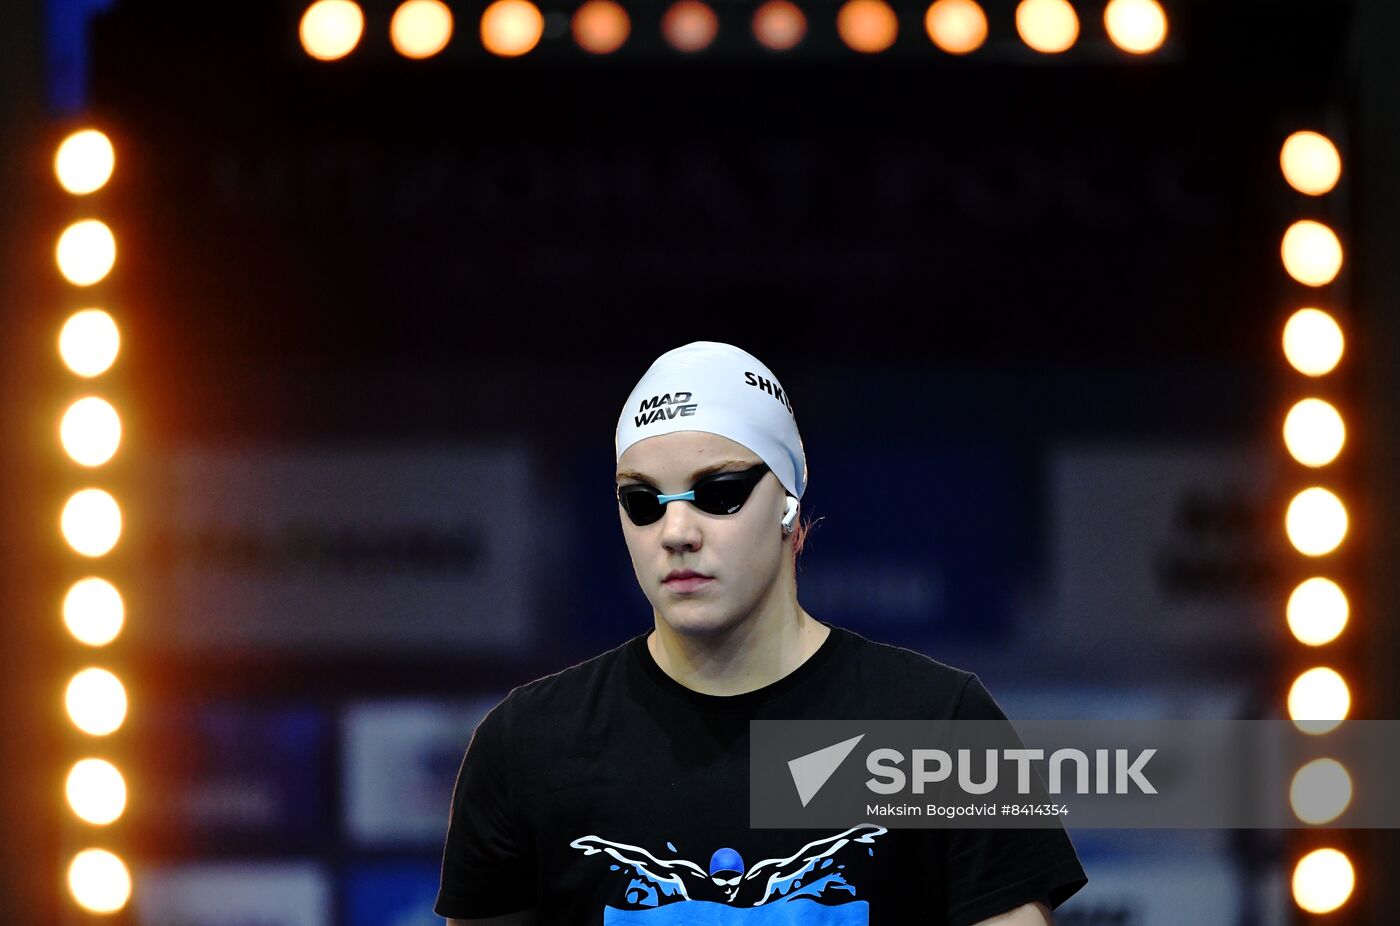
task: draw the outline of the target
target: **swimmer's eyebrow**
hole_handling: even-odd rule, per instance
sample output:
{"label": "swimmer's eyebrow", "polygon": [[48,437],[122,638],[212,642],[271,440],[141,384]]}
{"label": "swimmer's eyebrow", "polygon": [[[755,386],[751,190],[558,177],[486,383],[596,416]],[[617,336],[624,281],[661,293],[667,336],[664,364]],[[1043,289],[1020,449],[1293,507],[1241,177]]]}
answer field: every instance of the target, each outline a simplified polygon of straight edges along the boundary
{"label": "swimmer's eyebrow", "polygon": [[[733,460],[725,460],[711,464],[692,473],[687,482],[692,484],[704,476],[717,472],[727,467],[736,465],[750,467],[758,464],[751,461]],[[620,481],[625,479],[639,481],[654,485],[652,478],[643,474],[632,471],[625,471],[617,474],[616,479]]]}

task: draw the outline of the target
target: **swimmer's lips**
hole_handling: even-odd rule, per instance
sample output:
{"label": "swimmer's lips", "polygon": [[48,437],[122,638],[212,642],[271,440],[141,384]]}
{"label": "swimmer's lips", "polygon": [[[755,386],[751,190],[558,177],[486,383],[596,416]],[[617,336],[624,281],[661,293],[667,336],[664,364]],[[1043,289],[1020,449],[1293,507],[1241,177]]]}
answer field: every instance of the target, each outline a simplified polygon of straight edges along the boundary
{"label": "swimmer's lips", "polygon": [[679,570],[671,573],[663,583],[664,587],[674,592],[683,593],[693,591],[713,581],[712,577],[706,576],[691,570]]}

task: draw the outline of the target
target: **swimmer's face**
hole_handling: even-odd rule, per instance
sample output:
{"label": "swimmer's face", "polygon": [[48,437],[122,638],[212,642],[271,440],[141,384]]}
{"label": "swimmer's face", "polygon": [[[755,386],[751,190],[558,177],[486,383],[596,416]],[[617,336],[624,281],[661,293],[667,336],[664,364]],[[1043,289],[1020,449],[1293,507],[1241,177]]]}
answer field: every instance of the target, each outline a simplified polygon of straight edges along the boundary
{"label": "swimmer's face", "polygon": [[[703,635],[727,631],[750,617],[775,598],[787,547],[779,523],[785,511],[786,494],[776,475],[766,472],[738,512],[725,515],[708,514],[684,500],[669,502],[658,522],[636,526],[618,504],[618,515],[639,585],[659,615],[677,632]],[[738,472],[763,462],[753,451],[730,439],[706,432],[681,431],[644,439],[627,448],[617,465],[618,485],[646,482],[664,494],[679,494],[692,489],[696,472],[726,462],[719,472]],[[689,590],[664,583],[670,571],[690,569],[712,578]],[[644,479],[621,475],[629,472],[648,477]]]}

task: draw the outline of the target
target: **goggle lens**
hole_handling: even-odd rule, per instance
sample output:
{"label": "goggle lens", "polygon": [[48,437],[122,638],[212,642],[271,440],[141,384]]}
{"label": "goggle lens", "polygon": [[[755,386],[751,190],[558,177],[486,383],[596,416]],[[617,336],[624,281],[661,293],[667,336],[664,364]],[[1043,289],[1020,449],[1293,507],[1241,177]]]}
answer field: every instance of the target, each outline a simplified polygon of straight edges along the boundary
{"label": "goggle lens", "polygon": [[[717,515],[728,515],[738,512],[768,469],[767,465],[762,463],[741,472],[713,474],[702,479],[692,487],[695,506],[706,513]],[[640,484],[621,486],[617,491],[619,501],[631,520],[638,526],[645,526],[659,520],[664,513],[665,504],[659,501],[659,492],[653,487]]]}

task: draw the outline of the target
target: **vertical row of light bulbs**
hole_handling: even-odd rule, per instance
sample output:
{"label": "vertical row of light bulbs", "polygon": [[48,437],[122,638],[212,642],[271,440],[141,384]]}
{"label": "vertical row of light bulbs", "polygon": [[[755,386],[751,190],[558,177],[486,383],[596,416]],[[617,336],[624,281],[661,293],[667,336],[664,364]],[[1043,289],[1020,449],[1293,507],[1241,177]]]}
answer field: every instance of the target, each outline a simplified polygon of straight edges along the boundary
{"label": "vertical row of light bulbs", "polygon": [[[1300,644],[1323,651],[1341,636],[1349,618],[1349,604],[1345,591],[1325,566],[1344,541],[1349,527],[1346,506],[1322,475],[1341,453],[1346,439],[1345,422],[1336,406],[1318,395],[1306,395],[1294,402],[1283,422],[1283,440],[1291,458],[1317,476],[1291,499],[1285,518],[1286,535],[1296,551],[1319,564],[1290,594],[1286,609],[1289,628]],[[1283,328],[1283,352],[1294,374],[1305,377],[1311,392],[1338,367],[1344,348],[1344,334],[1335,317],[1324,308],[1309,306],[1294,311]],[[1345,679],[1335,668],[1321,663],[1299,674],[1287,695],[1289,715],[1303,733],[1321,736],[1339,727],[1349,712],[1351,696]],[[1335,847],[1321,847],[1308,852],[1294,865],[1292,893],[1298,908],[1313,914],[1327,914],[1345,905],[1355,888],[1355,871],[1347,854]],[[1303,218],[1292,223],[1284,234],[1281,251],[1285,270],[1296,282],[1319,289],[1333,283],[1343,267],[1343,248],[1335,231],[1323,222]],[[1317,758],[1296,770],[1290,791],[1292,809],[1301,822],[1322,826],[1339,818],[1352,801],[1352,780],[1346,767],[1334,758]],[[1286,138],[1279,155],[1284,177],[1293,190],[1310,197],[1322,197],[1334,189],[1341,175],[1341,157],[1332,139],[1314,131],[1298,131]]]}
{"label": "vertical row of light bulbs", "polygon": [[[562,14],[545,14],[533,0],[493,0],[480,15],[479,31],[482,48],[500,57],[518,57],[533,51],[546,35],[548,17],[560,15],[559,35],[563,33]],[[364,12],[355,0],[315,0],[304,12],[298,29],[303,47],[310,56],[326,61],[344,58],[357,48],[365,28]],[[429,59],[445,49],[453,38],[454,16],[444,0],[402,0],[388,25],[392,46],[409,59]],[[1019,0],[1014,14],[1017,34],[1027,47],[1046,55],[1068,51],[1079,39],[1082,24],[1070,0]],[[935,0],[924,10],[924,27],[929,40],[946,54],[963,55],[976,51],[988,40],[988,18],[978,0]],[[1141,55],[1155,52],[1167,38],[1167,15],[1158,0],[1109,0],[1104,11],[1104,28],[1111,42],[1127,53]],[[899,37],[899,16],[887,0],[845,0],[835,14],[836,33],[847,47],[860,53],[877,54],[891,48]],[[632,35],[631,16],[617,0],[586,0],[568,16],[568,30],[578,47],[593,55],[608,55],[620,49]],[[662,38],[675,50],[690,55],[711,47],[720,32],[720,19],[714,8],[703,0],[673,0],[659,21]],[[797,47],[807,35],[808,16],[794,0],[765,0],[754,9],[749,26],[754,40],[769,51],[784,52]]]}
{"label": "vertical row of light bulbs", "polygon": [[[87,742],[84,754],[70,767],[65,785],[68,806],[82,829],[82,846],[72,858],[66,875],[72,901],[92,913],[114,913],[127,906],[132,890],[131,874],[121,856],[100,846],[102,830],[120,819],[126,807],[126,781],[115,764],[96,745],[121,728],[127,711],[126,691],[120,679],[109,669],[94,663],[75,673],[68,683],[65,698],[68,717]],[[96,477],[118,452],[123,428],[116,408],[99,387],[118,357],[121,337],[116,322],[108,310],[88,304],[69,315],[57,335],[58,357],[76,382],[75,396],[58,421],[57,438],[81,484],[103,481]],[[98,655],[118,638],[125,620],[124,602],[118,589],[99,567],[116,546],[122,530],[121,508],[109,489],[89,483],[71,493],[62,509],[58,525],[71,553],[80,558],[79,577],[67,590],[62,603],[62,618],[74,642]],[[115,150],[108,136],[95,129],[83,129],[68,136],[59,146],[53,164],[59,185],[81,203],[88,216],[73,222],[60,234],[55,252],[58,268],[80,304],[90,303],[92,288],[108,277],[116,261],[116,241],[110,227],[100,218],[91,216],[90,197],[106,186],[115,169]]]}

